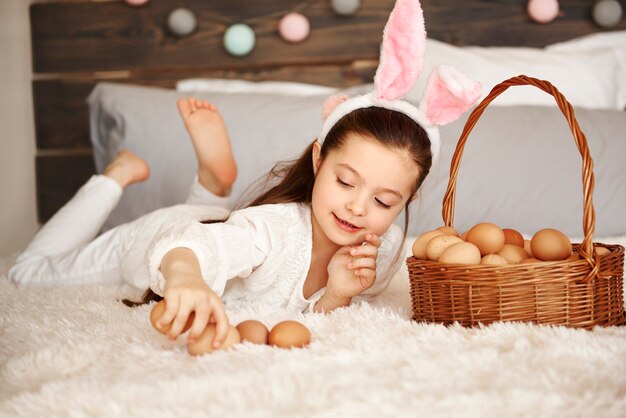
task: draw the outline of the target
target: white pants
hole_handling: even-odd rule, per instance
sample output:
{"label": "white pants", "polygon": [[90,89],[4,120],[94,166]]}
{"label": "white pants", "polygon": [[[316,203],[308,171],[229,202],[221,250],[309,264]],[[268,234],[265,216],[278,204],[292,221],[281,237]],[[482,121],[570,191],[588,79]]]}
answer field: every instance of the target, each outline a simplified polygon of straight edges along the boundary
{"label": "white pants", "polygon": [[[128,249],[141,223],[141,219],[117,226],[97,237],[97,235],[106,220],[121,198],[122,188],[115,180],[103,175],[94,175],[78,191],[39,231],[8,273],[9,279],[18,286],[39,285],[67,285],[101,283],[120,283],[120,265],[122,258]],[[227,209],[231,199],[213,195],[200,184],[196,176],[186,203],[190,204],[215,206]]]}

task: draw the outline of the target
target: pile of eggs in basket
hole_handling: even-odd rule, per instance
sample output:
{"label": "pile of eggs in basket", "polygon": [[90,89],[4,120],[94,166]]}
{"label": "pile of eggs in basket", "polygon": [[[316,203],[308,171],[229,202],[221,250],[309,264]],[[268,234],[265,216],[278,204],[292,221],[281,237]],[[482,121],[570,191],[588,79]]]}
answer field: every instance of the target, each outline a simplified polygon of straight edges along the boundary
{"label": "pile of eggs in basket", "polygon": [[[549,228],[540,230],[534,234],[531,240],[525,240],[519,232],[513,229],[503,229],[492,223],[479,223],[460,235],[454,228],[444,226],[425,233],[418,237],[411,248],[415,258],[434,261],[444,264],[485,265],[498,265],[531,263],[549,261],[577,260],[581,258],[578,253],[573,252],[571,242],[562,232]],[[609,251],[602,247],[596,247],[601,254]]]}

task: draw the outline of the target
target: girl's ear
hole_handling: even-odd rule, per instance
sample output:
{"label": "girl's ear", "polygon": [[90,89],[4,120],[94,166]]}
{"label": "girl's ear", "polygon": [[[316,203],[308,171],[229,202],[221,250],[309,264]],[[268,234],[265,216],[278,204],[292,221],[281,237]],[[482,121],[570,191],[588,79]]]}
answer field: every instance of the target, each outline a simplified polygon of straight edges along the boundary
{"label": "girl's ear", "polygon": [[313,142],[312,153],[312,159],[314,175],[316,175],[319,169],[319,167],[321,163],[321,145],[317,140]]}

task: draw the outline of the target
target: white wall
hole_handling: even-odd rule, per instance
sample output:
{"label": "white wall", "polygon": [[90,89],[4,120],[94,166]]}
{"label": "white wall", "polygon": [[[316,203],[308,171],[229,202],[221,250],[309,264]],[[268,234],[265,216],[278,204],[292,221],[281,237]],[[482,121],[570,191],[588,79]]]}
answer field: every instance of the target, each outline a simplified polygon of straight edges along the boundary
{"label": "white wall", "polygon": [[32,75],[30,47],[30,32],[28,14],[29,0],[0,0],[0,256],[20,250],[26,246],[37,230],[35,186],[35,170],[34,166],[35,146],[31,88],[30,84]]}

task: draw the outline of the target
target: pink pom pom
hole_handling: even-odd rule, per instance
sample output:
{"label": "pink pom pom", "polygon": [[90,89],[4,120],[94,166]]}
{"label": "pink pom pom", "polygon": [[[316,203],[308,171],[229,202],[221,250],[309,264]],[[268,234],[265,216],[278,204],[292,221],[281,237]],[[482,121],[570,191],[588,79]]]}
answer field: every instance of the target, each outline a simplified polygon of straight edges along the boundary
{"label": "pink pom pom", "polygon": [[330,97],[325,101],[322,107],[322,114],[324,121],[331,114],[334,109],[349,98],[349,96],[342,94],[338,94]]}
{"label": "pink pom pom", "polygon": [[150,0],[125,0],[127,4],[128,4],[132,6],[140,6],[145,4]]}
{"label": "pink pom pom", "polygon": [[529,16],[534,20],[539,23],[549,23],[557,17],[559,10],[559,5],[557,0],[530,0],[528,3],[527,8]]}
{"label": "pink pom pom", "polygon": [[300,13],[289,13],[282,18],[279,23],[279,33],[286,41],[295,43],[300,42],[307,38],[310,32],[310,25],[308,19]]}

